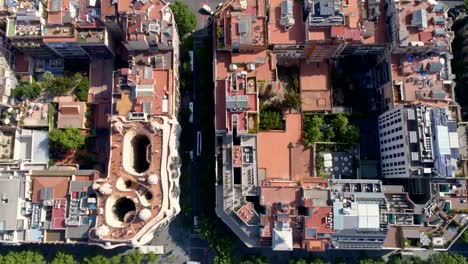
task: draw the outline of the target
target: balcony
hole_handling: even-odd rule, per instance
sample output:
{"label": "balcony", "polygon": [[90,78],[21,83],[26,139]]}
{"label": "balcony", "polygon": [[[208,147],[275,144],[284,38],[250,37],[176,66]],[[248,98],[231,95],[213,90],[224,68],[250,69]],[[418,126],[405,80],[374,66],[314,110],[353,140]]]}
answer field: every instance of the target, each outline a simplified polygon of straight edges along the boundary
{"label": "balcony", "polygon": [[76,41],[79,43],[86,44],[97,43],[103,43],[106,37],[106,33],[105,30],[87,30],[85,31],[77,31],[76,37]]}
{"label": "balcony", "polygon": [[41,35],[41,25],[38,23],[29,23],[21,21],[16,21],[13,19],[9,19],[7,25],[7,36],[10,37],[40,37]]}
{"label": "balcony", "polygon": [[72,26],[55,26],[49,27],[47,26],[43,29],[42,33],[44,37],[73,37],[74,33],[74,30]]}

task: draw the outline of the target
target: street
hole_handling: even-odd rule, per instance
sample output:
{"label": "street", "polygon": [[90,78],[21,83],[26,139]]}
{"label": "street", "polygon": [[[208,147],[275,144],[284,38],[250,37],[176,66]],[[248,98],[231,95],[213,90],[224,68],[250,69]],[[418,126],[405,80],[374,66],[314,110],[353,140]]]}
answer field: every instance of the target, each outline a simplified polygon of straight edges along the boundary
{"label": "street", "polygon": [[[195,31],[200,33],[204,36],[206,36],[210,33],[206,31],[206,27],[208,23],[209,16],[201,10],[202,6],[206,4],[206,5],[210,6],[214,11],[218,4],[223,2],[223,0],[182,0],[182,2],[186,3],[189,7],[192,12],[197,15],[197,27]],[[168,0],[167,2],[173,3],[176,0]]]}

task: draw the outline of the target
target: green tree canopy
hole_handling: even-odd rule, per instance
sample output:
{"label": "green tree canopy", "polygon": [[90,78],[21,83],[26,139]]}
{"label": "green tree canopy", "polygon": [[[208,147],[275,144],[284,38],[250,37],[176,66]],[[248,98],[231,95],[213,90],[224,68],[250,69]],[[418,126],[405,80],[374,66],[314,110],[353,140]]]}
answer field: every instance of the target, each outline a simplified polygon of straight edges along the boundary
{"label": "green tree canopy", "polygon": [[51,264],[78,264],[78,262],[74,259],[73,255],[62,252],[58,252],[53,260],[52,260]]}
{"label": "green tree canopy", "polygon": [[121,264],[122,257],[118,255],[111,257],[110,260],[110,264]]}
{"label": "green tree canopy", "polygon": [[283,124],[282,115],[280,112],[276,111],[272,111],[266,110],[268,111],[261,111],[260,116],[260,129],[263,130],[278,130],[283,128]]}
{"label": "green tree canopy", "polygon": [[49,132],[49,140],[53,143],[64,150],[77,150],[83,147],[85,143],[85,136],[83,136],[80,129],[74,128],[66,128],[64,129],[55,129]]}
{"label": "green tree canopy", "polygon": [[24,100],[26,99],[33,100],[37,98],[41,94],[42,90],[41,86],[38,83],[34,82],[31,83],[27,82],[22,82],[12,90],[12,96],[20,100]]}
{"label": "green tree canopy", "polygon": [[124,264],[141,264],[145,256],[137,249],[130,252],[130,253],[124,256],[123,261]]}
{"label": "green tree canopy", "polygon": [[314,144],[315,142],[322,141],[324,137],[323,133],[322,133],[321,129],[324,125],[324,120],[322,116],[313,114],[307,114],[303,115],[303,139],[305,144],[310,145]]}
{"label": "green tree canopy", "polygon": [[358,141],[360,137],[360,131],[358,127],[349,123],[349,121],[346,115],[344,114],[337,114],[331,121],[331,125],[333,130],[337,137],[333,140],[344,143],[354,143]]}
{"label": "green tree canopy", "polygon": [[457,254],[444,252],[443,253],[435,254],[431,255],[429,259],[425,263],[432,264],[467,264],[467,259],[463,256]]}
{"label": "green tree canopy", "polygon": [[90,86],[90,84],[88,78],[85,77],[78,73],[74,75],[74,78],[76,83],[77,83],[74,89],[74,93],[80,102],[81,101],[86,102],[88,98],[88,94]]}
{"label": "green tree canopy", "polygon": [[359,264],[385,264],[385,261],[381,260],[383,259],[378,259],[364,258],[366,259],[361,259],[356,263]]}
{"label": "green tree canopy", "polygon": [[283,107],[290,109],[294,109],[299,110],[301,107],[301,102],[302,102],[300,94],[295,91],[296,90],[291,90],[284,95],[284,98],[282,103]]}
{"label": "green tree canopy", "polygon": [[18,252],[14,251],[10,251],[6,256],[1,256],[0,254],[0,263],[3,264],[15,264],[19,263],[24,264],[45,264],[46,262],[41,254],[37,252],[33,251],[22,251]]}
{"label": "green tree canopy", "polygon": [[[83,261],[84,264],[111,264],[111,259],[108,258],[104,256],[100,255],[95,255],[97,256],[88,257],[84,258]],[[120,258],[119,261],[118,263],[120,263]]]}
{"label": "green tree canopy", "polygon": [[337,114],[331,122],[331,124],[334,130],[339,133],[344,133],[346,130],[349,122],[347,117],[345,115],[341,114]]}
{"label": "green tree canopy", "polygon": [[346,130],[343,135],[343,141],[346,143],[354,143],[358,141],[359,141],[360,135],[360,129],[356,126],[352,125],[348,125]]}
{"label": "green tree canopy", "polygon": [[159,258],[160,257],[153,252],[151,250],[146,256],[147,261],[152,264],[156,263],[158,260]]}
{"label": "green tree canopy", "polygon": [[387,264],[423,264],[424,262],[419,257],[413,256],[406,256],[402,257],[401,255],[392,255],[387,262]]}
{"label": "green tree canopy", "polygon": [[169,6],[172,9],[174,16],[175,21],[177,25],[177,29],[180,37],[183,38],[186,34],[191,32],[195,30],[196,26],[197,23],[195,14],[191,11],[187,5],[180,0],[177,0]]}

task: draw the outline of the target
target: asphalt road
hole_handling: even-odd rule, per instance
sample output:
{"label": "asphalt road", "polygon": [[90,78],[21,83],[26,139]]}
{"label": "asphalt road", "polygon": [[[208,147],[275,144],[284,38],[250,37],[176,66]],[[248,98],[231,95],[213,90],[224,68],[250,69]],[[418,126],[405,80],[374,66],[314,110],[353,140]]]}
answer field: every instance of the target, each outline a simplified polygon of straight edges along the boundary
{"label": "asphalt road", "polygon": [[[218,4],[223,2],[223,0],[182,0],[182,2],[186,3],[189,7],[193,13],[197,14],[197,26],[196,31],[206,28],[208,21],[209,16],[204,12],[200,8],[205,4],[209,6],[214,10]],[[205,37],[208,33],[205,31],[203,31]],[[168,2],[173,2],[176,0],[168,0]]]}
{"label": "asphalt road", "polygon": [[[202,212],[200,183],[202,175],[201,171],[200,158],[197,154],[196,147],[197,149],[197,132],[201,130],[201,101],[199,96],[201,87],[199,81],[199,72],[196,66],[200,62],[196,62],[197,56],[194,55],[194,68],[192,82],[193,86],[193,90],[190,96],[194,106],[193,109],[193,126],[194,158],[191,165],[192,177],[191,188],[192,190],[191,195],[192,217],[199,217]],[[190,260],[199,261],[202,263],[208,263],[210,252],[207,244],[200,235],[196,234],[195,226],[194,225],[192,231],[193,233],[190,239]],[[194,34],[193,49],[195,54],[198,49],[202,47],[204,34]],[[202,31],[200,29],[197,33]],[[202,135],[202,142],[203,140],[203,133]]]}

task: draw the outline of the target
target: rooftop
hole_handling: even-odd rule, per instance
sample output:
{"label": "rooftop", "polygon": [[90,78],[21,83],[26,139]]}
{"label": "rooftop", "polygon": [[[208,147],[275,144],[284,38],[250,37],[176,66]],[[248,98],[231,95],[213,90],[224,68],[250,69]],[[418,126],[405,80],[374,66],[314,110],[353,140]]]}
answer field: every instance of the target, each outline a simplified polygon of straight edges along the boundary
{"label": "rooftop", "polygon": [[67,196],[70,177],[66,176],[34,176],[32,180],[33,181],[32,186],[32,202],[37,203],[42,203],[43,200],[65,198]]}
{"label": "rooftop", "polygon": [[400,45],[403,46],[430,46],[449,45],[449,36],[446,22],[447,24],[446,7],[442,4],[437,4],[437,2],[427,2],[399,1],[395,3],[397,9],[402,11],[401,12],[397,12],[400,26],[398,30]]}
{"label": "rooftop", "polygon": [[445,56],[429,56],[427,55],[418,57],[414,56],[403,56],[393,55],[391,62],[392,69],[391,74],[393,82],[393,91],[396,104],[412,102],[422,102],[438,106],[447,105],[453,102],[451,75],[449,76],[446,64],[448,61]]}
{"label": "rooftop", "polygon": [[86,109],[86,102],[75,102],[63,101],[59,103],[57,121],[57,128],[79,128],[81,129],[85,127],[85,123],[86,121],[85,117]]}
{"label": "rooftop", "polygon": [[325,62],[321,63],[308,63],[302,62],[300,69],[300,82],[302,105],[302,111],[328,111],[332,109],[331,96],[332,98],[331,90],[330,69],[329,64]]}
{"label": "rooftop", "polygon": [[[278,179],[291,180],[291,174],[290,145],[300,142],[302,134],[302,121],[301,114],[287,114],[284,116],[286,124],[286,131],[263,131],[258,134],[258,166],[259,170],[263,170],[265,172],[266,178],[273,179]],[[275,142],[275,145],[270,143]]]}
{"label": "rooftop", "polygon": [[121,73],[119,86],[122,88],[129,87],[127,91],[121,90],[121,99],[117,101],[117,110],[120,115],[125,115],[130,112],[137,112],[154,115],[172,113],[174,108],[172,100],[173,100],[173,73],[171,69],[163,69],[159,70],[152,67],[144,66],[134,66],[132,71],[131,69]]}
{"label": "rooftop", "polygon": [[14,151],[14,159],[23,161],[32,166],[39,166],[37,165],[47,166],[49,161],[49,145],[48,132],[44,131],[24,129],[17,129],[15,136]]}
{"label": "rooftop", "polygon": [[21,178],[12,178],[0,177],[0,192],[1,196],[0,209],[0,230],[16,230],[17,226],[17,215],[19,203],[18,202],[21,196],[21,189],[23,189],[22,182]]}
{"label": "rooftop", "polygon": [[[268,27],[268,39],[270,44],[300,44],[305,42],[305,26],[302,17],[302,10],[300,2],[292,0],[270,0],[270,9]],[[285,7],[283,6],[282,2],[289,2],[289,4],[292,4],[292,9],[288,10],[293,13],[289,16],[293,19],[288,23],[292,25],[286,26],[282,25],[282,20]]]}

